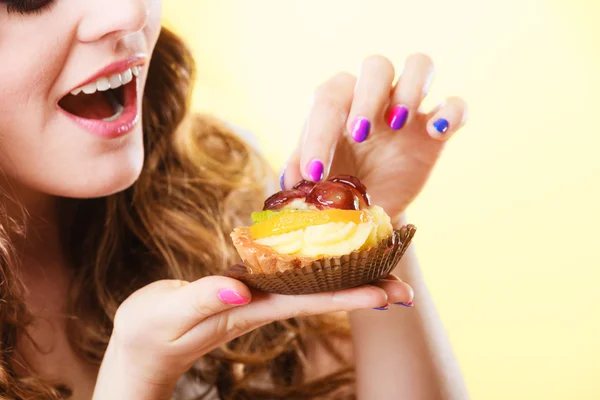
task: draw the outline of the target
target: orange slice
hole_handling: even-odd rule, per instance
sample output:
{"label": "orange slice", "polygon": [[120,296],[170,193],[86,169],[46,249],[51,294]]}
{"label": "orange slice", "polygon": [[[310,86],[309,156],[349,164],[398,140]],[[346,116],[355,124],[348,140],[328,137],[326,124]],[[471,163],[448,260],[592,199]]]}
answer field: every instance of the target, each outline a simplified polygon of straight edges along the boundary
{"label": "orange slice", "polygon": [[259,239],[291,232],[305,228],[309,226],[322,225],[333,222],[352,222],[359,224],[372,221],[372,216],[364,211],[333,209],[318,211],[320,210],[311,211],[306,211],[294,213],[282,213],[264,221],[255,224],[250,227],[251,234],[253,239]]}

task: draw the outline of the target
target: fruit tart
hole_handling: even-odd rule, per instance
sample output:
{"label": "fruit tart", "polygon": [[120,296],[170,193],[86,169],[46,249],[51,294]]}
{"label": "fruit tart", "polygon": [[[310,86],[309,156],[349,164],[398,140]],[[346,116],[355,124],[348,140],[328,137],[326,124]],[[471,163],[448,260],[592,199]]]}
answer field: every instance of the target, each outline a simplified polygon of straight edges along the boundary
{"label": "fruit tart", "polygon": [[394,230],[390,218],[382,208],[372,204],[366,188],[355,176],[339,175],[318,183],[303,180],[290,189],[277,192],[265,201],[263,210],[252,213],[253,225],[235,228],[231,235],[234,244],[244,264],[231,270],[229,275],[243,281],[249,286],[266,292],[285,294],[305,294],[345,289],[369,283],[386,276],[396,265],[410,243],[417,229],[412,225],[407,225],[398,230]]}

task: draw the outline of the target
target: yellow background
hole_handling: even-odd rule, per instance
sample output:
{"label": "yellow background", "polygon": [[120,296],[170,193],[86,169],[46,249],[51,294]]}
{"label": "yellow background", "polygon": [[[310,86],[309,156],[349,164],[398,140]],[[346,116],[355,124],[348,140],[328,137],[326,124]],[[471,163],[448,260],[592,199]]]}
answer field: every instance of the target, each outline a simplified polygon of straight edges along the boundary
{"label": "yellow background", "polygon": [[195,95],[195,105],[256,133],[273,167],[278,169],[292,150],[308,108],[312,88],[338,70],[356,71],[362,58],[373,53],[385,54],[400,67],[405,56],[418,50],[434,57],[438,74],[427,104],[431,107],[447,95],[462,95],[470,104],[470,124],[453,139],[427,187],[409,211],[410,220],[420,228],[416,245],[429,283],[474,399],[600,399],[600,215],[600,103],[597,96],[600,91],[600,6],[597,0],[504,0],[500,1],[466,0],[166,0],[164,17],[191,43],[199,64],[199,78]]}

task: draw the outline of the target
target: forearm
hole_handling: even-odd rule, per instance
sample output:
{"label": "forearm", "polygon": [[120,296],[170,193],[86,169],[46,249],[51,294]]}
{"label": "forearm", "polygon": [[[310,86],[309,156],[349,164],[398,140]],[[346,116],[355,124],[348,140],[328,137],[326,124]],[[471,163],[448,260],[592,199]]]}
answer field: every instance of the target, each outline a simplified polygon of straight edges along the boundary
{"label": "forearm", "polygon": [[415,292],[415,306],[411,308],[392,305],[387,311],[367,310],[350,313],[357,374],[358,399],[364,400],[373,399],[458,399],[463,400],[469,397],[452,349],[425,283],[412,244],[393,273],[412,286]]}

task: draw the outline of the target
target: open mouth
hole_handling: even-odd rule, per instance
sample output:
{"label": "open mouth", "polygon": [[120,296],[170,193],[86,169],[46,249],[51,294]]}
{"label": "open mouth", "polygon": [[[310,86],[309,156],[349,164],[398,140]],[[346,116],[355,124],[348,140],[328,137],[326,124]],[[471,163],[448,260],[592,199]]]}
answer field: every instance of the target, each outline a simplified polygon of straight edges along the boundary
{"label": "open mouth", "polygon": [[112,122],[118,120],[129,107],[137,107],[136,102],[136,88],[137,78],[140,73],[140,68],[135,66],[120,73],[105,77],[100,78],[96,81],[75,89],[69,94],[65,96],[58,102],[58,106],[68,113],[80,118],[91,120],[99,120],[107,122]]}

